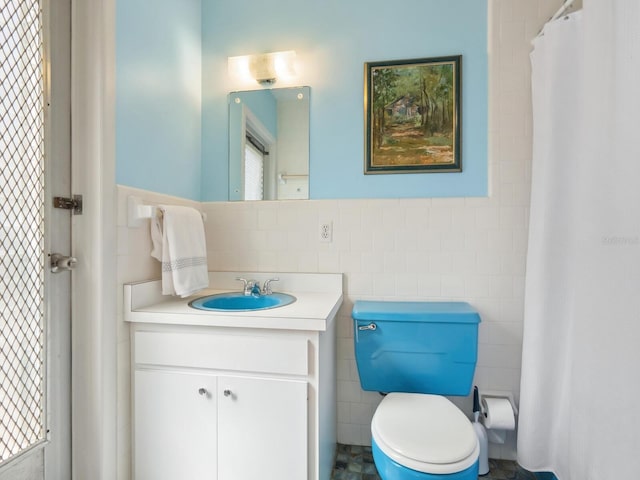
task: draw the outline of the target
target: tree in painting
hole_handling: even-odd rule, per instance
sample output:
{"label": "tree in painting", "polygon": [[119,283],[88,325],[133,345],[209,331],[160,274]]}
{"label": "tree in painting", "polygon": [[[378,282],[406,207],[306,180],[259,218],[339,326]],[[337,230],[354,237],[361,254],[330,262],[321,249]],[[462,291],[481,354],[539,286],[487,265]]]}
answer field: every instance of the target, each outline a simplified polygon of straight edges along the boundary
{"label": "tree in painting", "polygon": [[372,126],[374,143],[377,149],[381,148],[383,140],[385,137],[386,128],[385,121],[385,110],[390,103],[394,100],[396,93],[397,75],[390,69],[374,70],[375,81],[373,83],[373,107],[374,113]]}
{"label": "tree in painting", "polygon": [[370,159],[372,167],[416,166],[421,167],[449,165],[456,163],[454,148],[456,143],[455,66],[454,62],[437,62],[433,63],[415,63],[403,65],[373,67],[371,71],[371,92]]}

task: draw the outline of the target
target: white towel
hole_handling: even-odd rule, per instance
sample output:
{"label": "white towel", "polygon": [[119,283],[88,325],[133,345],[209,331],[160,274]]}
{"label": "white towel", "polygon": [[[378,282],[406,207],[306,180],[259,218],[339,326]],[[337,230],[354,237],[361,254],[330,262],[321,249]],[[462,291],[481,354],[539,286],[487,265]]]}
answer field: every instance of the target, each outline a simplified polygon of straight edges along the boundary
{"label": "white towel", "polygon": [[153,245],[151,255],[162,263],[162,295],[177,295],[184,297],[194,294],[198,291],[208,287],[208,279],[205,238],[203,221],[200,212],[190,207],[160,205],[159,208],[162,214],[157,215],[151,219],[151,234]]}

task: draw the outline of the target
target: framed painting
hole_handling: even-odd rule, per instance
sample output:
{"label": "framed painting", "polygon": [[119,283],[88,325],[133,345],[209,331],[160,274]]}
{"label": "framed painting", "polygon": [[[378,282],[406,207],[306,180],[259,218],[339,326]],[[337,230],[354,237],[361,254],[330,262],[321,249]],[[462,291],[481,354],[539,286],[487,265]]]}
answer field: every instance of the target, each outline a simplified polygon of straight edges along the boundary
{"label": "framed painting", "polygon": [[462,172],[461,143],[461,56],[444,57],[365,63],[365,134],[366,140],[364,174],[451,172]]}

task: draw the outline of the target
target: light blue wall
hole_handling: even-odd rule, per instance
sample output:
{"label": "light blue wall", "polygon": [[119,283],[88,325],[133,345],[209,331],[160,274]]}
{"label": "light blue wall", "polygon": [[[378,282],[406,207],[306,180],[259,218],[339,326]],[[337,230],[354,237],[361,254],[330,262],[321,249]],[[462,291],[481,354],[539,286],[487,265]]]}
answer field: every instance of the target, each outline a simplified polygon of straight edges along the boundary
{"label": "light blue wall", "polygon": [[201,0],[117,0],[116,26],[116,182],[120,184],[196,200],[201,199]]}
{"label": "light blue wall", "polygon": [[[292,2],[288,0],[202,0],[203,98],[202,133],[202,197],[203,201],[226,200],[228,193],[227,92],[234,89],[227,81],[227,56],[293,49],[306,61],[300,83],[312,87],[311,119],[310,198],[352,198],[486,196],[488,189],[487,137],[488,129],[487,0],[317,0],[313,2]],[[364,128],[363,91],[365,62],[453,55],[462,54],[462,149],[463,173],[364,175]]]}
{"label": "light blue wall", "polygon": [[[117,183],[197,200],[226,200],[228,196],[228,92],[235,89],[228,81],[227,56],[295,48],[306,63],[300,83],[310,85],[313,91],[311,109],[310,198],[341,198],[483,196],[487,194],[487,0],[355,0],[324,0],[294,4],[289,0],[159,0],[151,3],[143,0],[117,0],[116,153]],[[427,57],[462,54],[462,137],[463,173],[363,175],[364,123],[363,100],[364,62]]]}

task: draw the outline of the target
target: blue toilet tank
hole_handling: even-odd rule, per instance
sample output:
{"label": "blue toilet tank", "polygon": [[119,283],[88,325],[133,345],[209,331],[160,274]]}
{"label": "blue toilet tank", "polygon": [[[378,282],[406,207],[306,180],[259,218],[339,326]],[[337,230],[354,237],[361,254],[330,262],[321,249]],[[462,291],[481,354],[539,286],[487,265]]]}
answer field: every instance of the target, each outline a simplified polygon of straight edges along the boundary
{"label": "blue toilet tank", "polygon": [[406,302],[356,301],[353,309],[355,354],[362,389],[369,391],[427,393],[443,395],[466,396],[471,390],[477,358],[478,325],[481,321],[478,312],[466,302]]}

